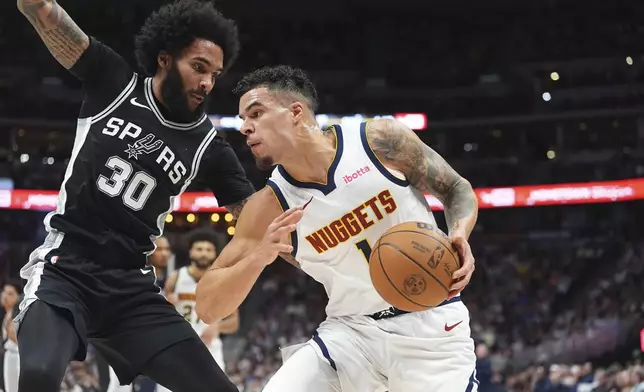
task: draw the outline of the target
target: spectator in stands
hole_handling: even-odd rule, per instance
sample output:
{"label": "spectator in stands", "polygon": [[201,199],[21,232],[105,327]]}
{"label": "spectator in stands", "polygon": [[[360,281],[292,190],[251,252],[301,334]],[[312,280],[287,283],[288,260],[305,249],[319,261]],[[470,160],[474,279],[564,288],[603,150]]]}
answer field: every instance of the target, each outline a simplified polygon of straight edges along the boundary
{"label": "spectator in stands", "polygon": [[156,250],[150,255],[148,260],[150,265],[154,266],[158,286],[162,288],[165,286],[165,282],[167,275],[168,264],[172,256],[171,246],[168,240],[164,235],[156,239]]}
{"label": "spectator in stands", "polygon": [[0,301],[5,312],[5,315],[2,324],[2,336],[5,352],[3,368],[4,380],[4,392],[18,392],[19,360],[17,337],[13,322],[13,318],[18,315],[18,307],[22,290],[22,286],[20,281],[8,281],[3,288]]}

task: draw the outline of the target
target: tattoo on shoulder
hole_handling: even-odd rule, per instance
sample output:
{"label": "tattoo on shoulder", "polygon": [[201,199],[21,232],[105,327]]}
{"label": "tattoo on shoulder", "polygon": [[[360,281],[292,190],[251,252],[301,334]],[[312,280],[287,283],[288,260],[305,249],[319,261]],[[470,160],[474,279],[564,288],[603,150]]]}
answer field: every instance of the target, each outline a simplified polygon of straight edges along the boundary
{"label": "tattoo on shoulder", "polygon": [[231,204],[224,207],[232,214],[234,219],[236,220],[238,219],[245,204],[248,202],[249,198],[247,198],[237,203]]}
{"label": "tattoo on shoulder", "polygon": [[422,191],[431,193],[440,199],[446,195],[449,191],[461,178],[438,153],[425,144],[405,125],[395,120],[386,120],[370,121],[367,131],[367,136],[371,147],[374,152],[383,163],[404,173],[411,185]]}
{"label": "tattoo on shoulder", "polygon": [[370,122],[367,131],[367,137],[373,151],[384,164],[403,173],[411,185],[421,191],[430,193],[437,197],[445,206],[447,222],[451,231],[459,230],[463,224],[462,220],[476,215],[477,205],[476,197],[469,182],[464,179],[434,150],[422,142],[418,136],[404,124],[395,120],[375,120]]}
{"label": "tattoo on shoulder", "polygon": [[68,69],[72,67],[89,45],[89,38],[76,24],[62,7],[61,8],[55,0],[19,0],[19,7],[21,11],[27,18],[36,30],[51,53],[61,65]]}

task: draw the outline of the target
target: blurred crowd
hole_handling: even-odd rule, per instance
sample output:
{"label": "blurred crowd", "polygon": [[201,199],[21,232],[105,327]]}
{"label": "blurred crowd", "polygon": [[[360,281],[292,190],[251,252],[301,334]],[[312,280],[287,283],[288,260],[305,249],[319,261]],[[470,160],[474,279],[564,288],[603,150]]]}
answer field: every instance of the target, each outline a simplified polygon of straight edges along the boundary
{"label": "blurred crowd", "polygon": [[[477,260],[477,270],[463,297],[471,313],[471,327],[478,357],[477,374],[482,392],[642,392],[642,357],[637,348],[637,336],[644,325],[644,293],[641,289],[644,278],[644,237],[632,217],[644,215],[644,204],[640,202],[536,208],[483,210],[471,241]],[[324,318],[326,295],[322,286],[288,264],[278,262],[269,266],[242,308],[242,328],[240,333],[226,340],[227,373],[243,392],[258,392],[282,363],[281,348],[307,341]],[[71,363],[66,380],[69,392],[99,392],[98,367],[91,352],[86,363]],[[184,261],[180,232],[170,230],[168,234],[173,251],[172,262],[179,267]],[[168,249],[163,247],[168,256],[151,259],[162,279],[170,259]],[[27,217],[34,212],[12,212]],[[13,275],[20,263],[15,263]],[[436,213],[440,222],[443,214]]]}

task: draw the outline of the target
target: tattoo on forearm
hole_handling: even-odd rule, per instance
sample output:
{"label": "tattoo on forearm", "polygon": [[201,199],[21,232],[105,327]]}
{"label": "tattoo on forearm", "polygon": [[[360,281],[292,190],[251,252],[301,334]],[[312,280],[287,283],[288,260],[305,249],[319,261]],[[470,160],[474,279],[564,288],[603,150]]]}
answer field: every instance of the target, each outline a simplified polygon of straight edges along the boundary
{"label": "tattoo on forearm", "polygon": [[61,65],[68,69],[72,67],[89,45],[89,38],[76,24],[66,12],[64,9],[59,6],[55,0],[19,0],[19,6],[20,10],[27,18],[34,27],[51,53]]}
{"label": "tattoo on forearm", "polygon": [[232,214],[234,219],[237,220],[239,217],[244,206],[247,202],[248,198],[236,203],[225,206],[226,209]]}
{"label": "tattoo on forearm", "polygon": [[423,192],[429,192],[438,198],[444,205],[446,219],[450,232],[464,228],[469,235],[472,227],[463,227],[463,225],[473,226],[477,216],[478,202],[470,184],[465,180],[436,152],[425,144],[411,131],[403,124],[394,120],[380,120],[371,122],[368,131],[368,139],[371,147],[376,155],[385,163],[403,172],[411,185]]}

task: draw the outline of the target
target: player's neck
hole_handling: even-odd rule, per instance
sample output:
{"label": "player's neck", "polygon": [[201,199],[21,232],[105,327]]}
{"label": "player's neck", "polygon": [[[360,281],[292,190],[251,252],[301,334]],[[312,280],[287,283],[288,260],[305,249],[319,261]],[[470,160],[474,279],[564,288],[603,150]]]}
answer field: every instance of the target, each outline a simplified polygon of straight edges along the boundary
{"label": "player's neck", "polygon": [[189,273],[197,282],[202,278],[206,271],[206,269],[203,270],[198,268],[193,264],[191,264],[188,268]]}
{"label": "player's neck", "polygon": [[292,149],[293,153],[283,159],[281,164],[288,173],[295,179],[302,182],[316,182],[326,184],[327,181],[328,169],[331,165],[336,155],[336,134],[332,131],[322,131],[318,128],[315,130],[306,130],[300,133],[296,140],[296,146]]}

